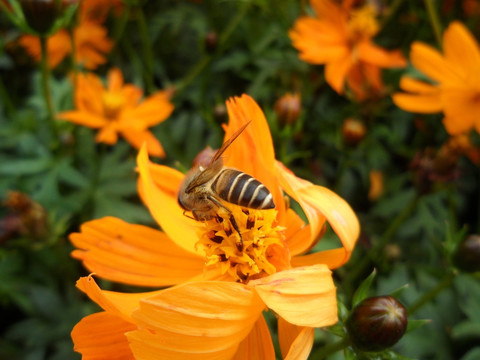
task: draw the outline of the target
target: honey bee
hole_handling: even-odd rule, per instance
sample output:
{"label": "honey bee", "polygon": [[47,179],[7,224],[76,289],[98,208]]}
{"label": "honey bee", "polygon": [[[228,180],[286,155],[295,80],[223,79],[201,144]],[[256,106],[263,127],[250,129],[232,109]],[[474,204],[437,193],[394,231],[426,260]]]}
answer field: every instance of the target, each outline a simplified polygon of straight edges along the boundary
{"label": "honey bee", "polygon": [[250,175],[236,169],[224,166],[221,156],[224,152],[250,123],[246,123],[227,140],[215,154],[206,167],[199,165],[192,168],[186,175],[180,187],[178,198],[179,205],[186,211],[190,211],[196,221],[209,220],[216,216],[219,209],[224,209],[229,215],[229,221],[238,234],[240,239],[236,245],[239,251],[243,251],[243,239],[236,221],[231,211],[222,201],[252,209],[273,209],[275,206],[272,195],[265,185]]}

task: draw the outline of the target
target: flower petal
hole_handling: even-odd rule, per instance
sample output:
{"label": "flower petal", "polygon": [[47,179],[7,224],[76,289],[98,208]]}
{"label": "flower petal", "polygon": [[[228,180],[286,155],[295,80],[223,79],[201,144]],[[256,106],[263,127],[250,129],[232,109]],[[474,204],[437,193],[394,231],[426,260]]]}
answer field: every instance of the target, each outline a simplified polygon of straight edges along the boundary
{"label": "flower petal", "polygon": [[404,110],[409,112],[422,113],[434,113],[443,111],[443,105],[440,96],[440,92],[439,92],[435,94],[426,94],[414,95],[401,93],[397,93],[392,95],[392,99],[395,104],[400,108]]}
{"label": "flower petal", "polygon": [[313,327],[321,327],[334,324],[337,320],[336,290],[331,275],[331,271],[324,265],[316,265],[308,267],[301,267],[282,271],[260,279],[251,281],[248,285],[253,286],[267,306],[277,313],[287,321],[295,325]]}
{"label": "flower petal", "polygon": [[125,333],[136,329],[135,325],[125,321],[120,317],[104,312],[100,312],[88,316],[82,319],[73,329],[71,334],[74,344],[74,350],[82,354],[82,360],[135,360],[129,346]]}
{"label": "flower petal", "polygon": [[466,75],[473,73],[479,69],[480,59],[480,50],[476,40],[465,25],[458,21],[455,21],[450,24],[443,34],[443,46],[446,59]]}
{"label": "flower petal", "polygon": [[232,360],[243,360],[247,359],[268,360],[275,360],[275,352],[269,330],[268,326],[263,316],[260,316],[255,325],[246,338],[241,342],[239,347]]}
{"label": "flower petal", "polygon": [[136,358],[143,359],[231,359],[237,349],[239,344],[250,332],[265,306],[254,290],[247,286],[232,282],[195,282],[179,285],[162,291],[154,296],[142,299],[139,307],[133,314],[133,319],[139,326],[139,330],[127,334],[133,352]]}
{"label": "flower petal", "polygon": [[341,266],[345,263],[345,251],[342,247],[337,249],[327,250],[299,256],[296,256],[291,259],[291,265],[294,267],[309,266],[317,264],[325,264],[330,269],[335,269]]}
{"label": "flower petal", "polygon": [[395,68],[404,67],[407,65],[407,61],[400,51],[388,51],[376,45],[369,40],[359,42],[356,47],[356,52],[359,58],[360,59],[370,64],[376,65],[382,68]]}
{"label": "flower petal", "polygon": [[336,61],[328,63],[325,68],[325,77],[326,81],[337,93],[342,94],[344,89],[344,85],[346,77],[353,64],[353,60],[351,56],[346,56]]}
{"label": "flower petal", "polygon": [[309,221],[310,229],[310,237],[305,239],[303,251],[307,251],[322,229],[327,219],[332,228],[339,237],[344,247],[345,254],[344,261],[347,261],[359,236],[360,228],[358,220],[350,206],[341,198],[330,190],[326,188],[316,185],[297,177],[279,162],[277,162],[277,175],[280,180],[282,188],[294,199],[301,205]]}
{"label": "flower petal", "polygon": [[167,119],[173,111],[174,107],[170,100],[170,93],[167,91],[159,91],[147,98],[130,112],[126,112],[126,116],[134,118],[141,123],[141,128],[144,129],[157,125]]}
{"label": "flower petal", "polygon": [[240,127],[249,121],[251,122],[244,131],[232,144],[225,152],[225,165],[237,168],[256,178],[266,186],[272,194],[276,208],[279,213],[279,219],[283,218],[285,210],[284,198],[277,179],[273,175],[275,172],[275,157],[273,143],[267,121],[262,111],[256,102],[249,96],[244,94],[240,97],[236,97],[232,98],[226,102],[227,108],[229,115],[229,123],[225,133],[225,140],[229,139]]}
{"label": "flower petal", "polygon": [[314,341],[314,328],[308,327],[301,327],[291,324],[280,317],[278,319],[278,332],[280,347],[284,360],[307,360],[310,354]]}
{"label": "flower petal", "polygon": [[113,315],[119,316],[128,322],[132,322],[131,315],[132,311],[138,307],[140,299],[148,297],[151,295],[155,295],[162,291],[162,290],[152,292],[134,293],[123,293],[101,290],[95,282],[91,275],[87,277],[82,277],[77,281],[76,286],[88,296],[92,300],[98,304],[103,309]]}
{"label": "flower petal", "polygon": [[442,95],[442,101],[444,105],[444,110],[445,116],[444,123],[449,134],[456,135],[467,132],[474,127],[480,116],[480,99],[477,90],[464,87],[452,89],[448,88],[443,90]]}
{"label": "flower petal", "polygon": [[457,84],[461,79],[461,74],[459,74],[457,69],[450,63],[446,61],[444,57],[434,48],[426,44],[419,42],[414,42],[411,47],[410,58],[413,65],[416,68],[431,79],[442,84]]}
{"label": "flower petal", "polygon": [[92,113],[80,111],[65,111],[67,112],[62,112],[57,115],[58,119],[69,121],[75,124],[82,125],[92,128],[99,128],[108,123],[103,117],[96,115]]}
{"label": "flower petal", "polygon": [[117,282],[141,286],[154,286],[158,287],[176,284],[190,279],[202,273],[204,265],[204,261],[201,257],[193,255],[179,247],[162,232],[145,226],[129,224],[119,219],[111,217],[106,217],[101,219],[90,221],[82,225],[80,233],[74,233],[70,235],[70,240],[79,250],[74,250],[72,256],[82,261],[85,267],[90,271],[103,278]]}
{"label": "flower petal", "polygon": [[[179,246],[192,253],[196,253],[195,247],[198,237],[194,227],[198,226],[197,222],[183,215],[183,211],[177,201],[177,195],[183,175],[179,172],[164,166],[155,166],[156,173],[152,173],[152,167],[148,159],[146,146],[142,146],[137,158],[138,169],[140,174],[139,183],[140,192],[143,200],[154,218],[169,237]],[[167,177],[161,177],[161,173],[166,173]],[[155,182],[153,175],[155,175]]]}
{"label": "flower petal", "polygon": [[148,130],[138,130],[130,128],[122,128],[121,131],[122,136],[134,147],[139,150],[144,143],[145,143],[149,155],[159,157],[165,157],[165,153],[161,144],[157,138]]}

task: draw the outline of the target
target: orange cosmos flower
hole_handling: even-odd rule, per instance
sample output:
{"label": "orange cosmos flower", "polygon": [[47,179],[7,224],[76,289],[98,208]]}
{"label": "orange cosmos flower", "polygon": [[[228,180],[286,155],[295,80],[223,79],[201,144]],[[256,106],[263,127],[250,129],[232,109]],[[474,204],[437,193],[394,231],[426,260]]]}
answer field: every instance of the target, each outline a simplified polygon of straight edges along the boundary
{"label": "orange cosmos flower", "polygon": [[418,80],[408,76],[401,77],[400,88],[409,93],[398,93],[393,96],[393,100],[397,106],[407,111],[423,113],[434,113],[442,111],[445,115],[443,122],[449,134],[456,135],[467,132],[474,128],[480,133],[480,50],[478,44],[473,36],[461,22],[452,22],[443,35],[443,42],[444,56],[429,45],[419,42],[412,43],[410,56],[412,64],[434,82],[433,84]]}
{"label": "orange cosmos flower", "polygon": [[[349,258],[359,233],[359,223],[353,211],[345,201],[329,190],[297,177],[276,160],[271,136],[264,114],[252,98],[245,95],[227,101],[230,122],[225,128],[226,140],[246,122],[251,121],[245,130],[225,152],[225,165],[238,168],[260,180],[272,193],[277,208],[270,210],[251,210],[227,203],[235,218],[244,242],[243,251],[236,247],[238,233],[232,230],[228,215],[219,211],[217,218],[200,223],[184,215],[176,197],[185,174],[166,166],[150,163],[144,147],[138,155],[139,191],[144,202],[163,231],[126,223],[110,217],[87,222],[70,239],[77,248],[72,256],[80,259],[89,270],[104,278],[128,284],[157,287],[173,286],[166,289],[143,293],[128,294],[101,290],[91,276],[81,278],[76,285],[105,310],[86,317],[75,326],[72,333],[75,349],[88,359],[97,357],[135,359],[254,359],[275,360],[275,354],[268,328],[262,312],[270,307],[278,316],[279,339],[283,356],[289,359],[307,359],[313,344],[314,327],[333,325],[338,319],[335,289],[330,270],[345,263]],[[340,248],[304,255],[313,247],[325,230],[327,220],[344,245]],[[283,201],[285,192],[300,204],[309,221],[308,225]]]}
{"label": "orange cosmos flower", "polygon": [[[112,42],[107,36],[107,30],[99,24],[88,21],[82,21],[74,30],[75,61],[87,69],[95,69],[106,62],[105,54],[109,52],[113,46]],[[47,48],[49,59],[49,66],[52,68],[56,67],[64,58],[72,52],[72,45],[70,37],[67,30],[61,29],[47,39]],[[20,38],[19,42],[32,57],[37,61],[41,61],[41,52],[40,41],[38,37],[31,35],[24,35]]]}
{"label": "orange cosmos flower", "polygon": [[297,20],[289,33],[294,47],[298,49],[302,60],[312,64],[325,64],[325,79],[335,91],[342,95],[346,81],[359,100],[363,99],[370,93],[377,94],[383,87],[379,68],[389,68],[402,67],[406,66],[406,61],[399,51],[388,51],[374,44],[372,40],[379,30],[379,26],[375,18],[376,12],[372,6],[366,5],[357,9],[352,9],[352,0],[345,0],[342,6],[330,0],[310,0],[311,5],[316,14],[316,18],[305,16]]}
{"label": "orange cosmos flower", "polygon": [[170,115],[174,108],[169,100],[170,96],[167,91],[160,91],[141,101],[143,93],[141,89],[131,84],[123,84],[123,77],[121,71],[113,68],[109,73],[106,88],[102,83],[99,77],[91,73],[78,75],[75,93],[76,110],[69,111],[58,114],[58,118],[66,120],[81,125],[100,130],[96,137],[97,142],[101,142],[113,145],[118,141],[118,133],[136,148],[140,148],[145,141],[149,155],[164,157],[165,153],[160,143],[148,129],[164,121]]}

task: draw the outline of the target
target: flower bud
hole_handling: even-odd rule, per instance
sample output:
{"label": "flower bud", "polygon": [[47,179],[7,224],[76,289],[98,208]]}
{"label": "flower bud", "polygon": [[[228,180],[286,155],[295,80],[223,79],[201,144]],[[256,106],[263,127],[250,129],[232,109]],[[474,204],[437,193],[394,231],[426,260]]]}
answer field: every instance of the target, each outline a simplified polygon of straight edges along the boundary
{"label": "flower bud", "polygon": [[291,124],[295,122],[299,117],[301,109],[301,99],[299,93],[287,93],[278,99],[275,104],[274,107],[275,112],[281,122],[285,124]]}
{"label": "flower bud", "polygon": [[366,128],[362,121],[352,118],[347,118],[344,122],[342,128],[342,133],[344,141],[349,145],[357,145],[365,136],[366,132]]}
{"label": "flower bud", "polygon": [[52,27],[61,10],[61,5],[62,1],[58,0],[19,0],[20,4],[22,8],[27,24],[34,30],[40,34],[46,34]]}
{"label": "flower bud", "polygon": [[217,49],[218,41],[218,37],[216,32],[214,31],[209,31],[205,37],[205,48],[208,53],[213,53]]}
{"label": "flower bud", "polygon": [[192,165],[194,167],[198,166],[207,167],[215,155],[217,151],[217,149],[212,149],[211,147],[207,146],[206,148],[199,152],[195,158],[194,159]]}
{"label": "flower bud", "polygon": [[475,234],[467,237],[459,244],[454,254],[453,260],[456,267],[466,272],[473,272],[480,271],[480,235]]}
{"label": "flower bud", "polygon": [[216,122],[220,123],[224,123],[227,119],[227,111],[226,106],[222,103],[218,103],[213,109],[213,116]]}
{"label": "flower bud", "polygon": [[347,328],[351,341],[356,348],[363,351],[379,351],[390,347],[397,343],[404,334],[407,327],[407,312],[404,306],[392,296],[379,296],[365,299],[353,309],[347,322]]}

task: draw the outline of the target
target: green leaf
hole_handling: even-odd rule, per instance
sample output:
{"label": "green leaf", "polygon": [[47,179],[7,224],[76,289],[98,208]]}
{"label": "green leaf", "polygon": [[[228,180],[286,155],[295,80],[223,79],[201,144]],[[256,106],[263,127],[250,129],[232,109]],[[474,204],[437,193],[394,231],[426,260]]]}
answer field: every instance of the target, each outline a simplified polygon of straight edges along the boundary
{"label": "green leaf", "polygon": [[0,175],[30,175],[39,173],[44,171],[50,168],[52,164],[50,158],[46,157],[39,157],[41,158],[29,159],[4,159],[0,160]]}
{"label": "green leaf", "polygon": [[480,323],[471,321],[465,321],[455,326],[452,330],[452,337],[455,339],[460,340],[464,339],[467,340],[473,338],[480,338]]}
{"label": "green leaf", "polygon": [[480,347],[475,347],[475,348],[466,353],[461,359],[462,360],[476,360],[480,359]]}
{"label": "green leaf", "polygon": [[362,301],[368,297],[368,294],[373,281],[376,275],[376,270],[374,269],[370,275],[362,282],[355,292],[352,302],[352,309],[356,306]]}
{"label": "green leaf", "polygon": [[409,319],[408,322],[406,333],[408,333],[424,326],[425,325],[431,324],[432,321],[428,319],[420,320],[413,319]]}

